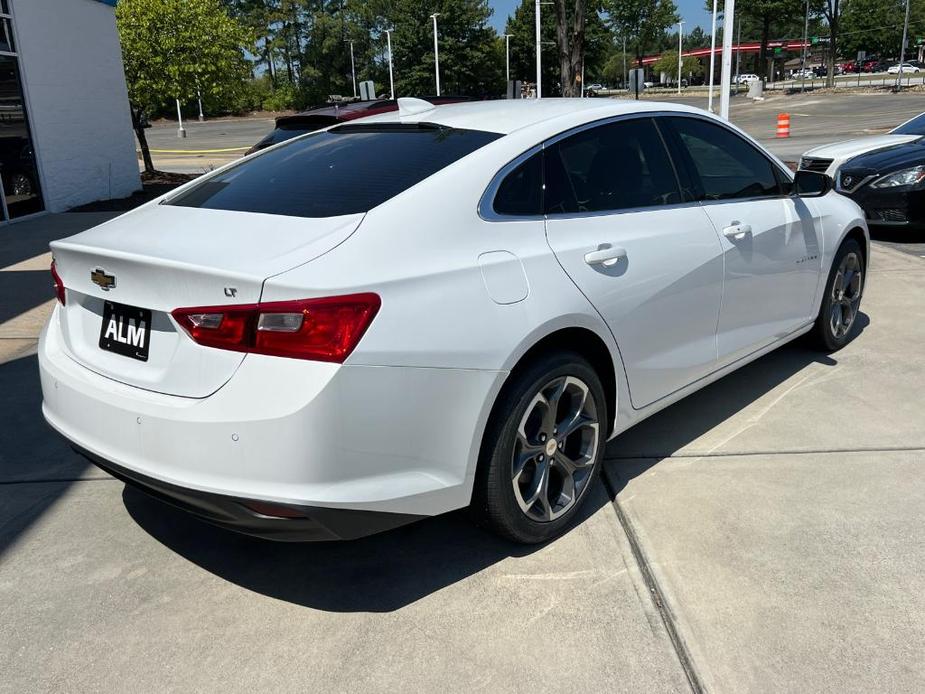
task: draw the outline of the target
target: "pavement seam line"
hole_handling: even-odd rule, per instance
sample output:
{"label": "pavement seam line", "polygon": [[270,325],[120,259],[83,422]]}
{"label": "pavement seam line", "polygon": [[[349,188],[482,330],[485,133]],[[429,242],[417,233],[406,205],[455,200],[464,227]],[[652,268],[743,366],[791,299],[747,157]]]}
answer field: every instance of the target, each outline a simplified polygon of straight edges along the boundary
{"label": "pavement seam line", "polygon": [[692,656],[676,625],[676,619],[652,570],[632,523],[618,501],[616,492],[607,474],[602,474],[601,477],[611,498],[611,504],[627,539],[632,553],[654,605],[659,614],[675,653],[693,694],[705,694],[706,689],[694,663]]}
{"label": "pavement seam line", "polygon": [[902,452],[925,452],[925,447],[917,446],[909,447],[897,446],[895,447],[865,448],[843,448],[799,450],[755,451],[741,452],[743,451],[690,453],[672,454],[642,453],[634,455],[625,455],[605,456],[604,460],[651,460],[738,457],[794,455],[810,455],[852,453],[879,453]]}

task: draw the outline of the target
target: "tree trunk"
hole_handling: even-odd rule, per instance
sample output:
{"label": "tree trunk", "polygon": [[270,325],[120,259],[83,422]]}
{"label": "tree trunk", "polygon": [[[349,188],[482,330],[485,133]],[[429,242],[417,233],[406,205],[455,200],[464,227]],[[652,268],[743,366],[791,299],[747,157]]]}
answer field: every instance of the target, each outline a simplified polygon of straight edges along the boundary
{"label": "tree trunk", "polygon": [[133,128],[135,132],[142,154],[144,164],[145,172],[154,174],[156,172],[146,138],[145,130],[142,118],[143,116],[143,110],[130,103],[130,110]]}
{"label": "tree trunk", "polygon": [[767,60],[768,47],[770,32],[771,18],[765,15],[762,19],[761,39],[760,43],[758,65],[757,73],[762,82],[762,87],[766,83],[768,59]]}
{"label": "tree trunk", "polygon": [[574,0],[574,13],[570,24],[566,10],[566,0],[556,0],[555,5],[557,21],[557,38],[562,97],[573,97],[580,96],[584,86],[580,84],[581,65],[584,55],[585,5],[586,0]]}

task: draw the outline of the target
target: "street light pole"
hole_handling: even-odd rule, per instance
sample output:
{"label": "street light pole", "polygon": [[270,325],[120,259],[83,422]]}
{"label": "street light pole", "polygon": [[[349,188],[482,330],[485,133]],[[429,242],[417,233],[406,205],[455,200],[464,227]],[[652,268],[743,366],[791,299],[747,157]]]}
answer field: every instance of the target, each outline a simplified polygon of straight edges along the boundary
{"label": "street light pole", "polygon": [[711,48],[709,70],[709,82],[708,105],[708,111],[712,113],[713,109],[714,71],[716,40],[717,0],[713,0],[711,31]]}
{"label": "street light pole", "polygon": [[910,6],[910,1],[906,0],[905,14],[899,63],[898,68],[896,89],[897,91],[901,90],[902,86],[901,82],[902,78],[908,29]]}
{"label": "street light pole", "polygon": [[720,116],[724,119],[729,120],[729,108],[732,66],[732,43],[735,12],[735,0],[726,0],[724,8],[721,79]]}
{"label": "street light pole", "polygon": [[385,31],[387,38],[387,42],[389,62],[390,95],[390,99],[395,100],[395,95],[393,73],[393,60],[390,34],[394,30],[390,29]]}
{"label": "street light pole", "polygon": [[356,75],[355,71],[354,50],[354,40],[346,40],[350,47],[351,69],[353,88],[353,97],[356,98],[357,96]]}
{"label": "street light pole", "polygon": [[510,58],[509,39],[514,35],[510,34],[504,34],[505,43],[506,63],[506,81],[510,84]]}
{"label": "street light pole", "polygon": [[541,0],[535,0],[535,40],[536,62],[536,98],[541,99],[542,83],[541,30]]}
{"label": "street light pole", "polygon": [[806,0],[805,7],[804,29],[801,66],[801,92],[805,91],[805,77],[807,58],[808,27],[809,11],[809,0]]}
{"label": "street light pole", "polygon": [[437,18],[441,13],[435,13],[430,16],[433,21],[434,45],[435,61],[435,70],[436,92],[437,97],[441,95],[440,85],[439,64],[438,39]]}
{"label": "street light pole", "polygon": [[178,138],[185,138],[187,134],[185,129],[183,127],[181,108],[180,101],[177,97],[176,101],[178,120],[178,129],[177,134]]}
{"label": "street light pole", "polygon": [[678,51],[678,58],[679,62],[678,69],[678,77],[677,92],[680,96],[681,92],[682,66],[683,64],[682,51],[683,29],[684,22],[681,21],[677,23],[679,28]]}

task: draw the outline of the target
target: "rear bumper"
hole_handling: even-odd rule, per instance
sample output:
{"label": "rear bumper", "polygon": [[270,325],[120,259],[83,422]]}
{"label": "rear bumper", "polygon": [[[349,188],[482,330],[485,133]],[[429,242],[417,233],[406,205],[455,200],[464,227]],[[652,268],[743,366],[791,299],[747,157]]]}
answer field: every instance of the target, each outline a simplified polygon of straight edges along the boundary
{"label": "rear bumper", "polygon": [[114,381],[75,362],[63,349],[56,312],[42,333],[38,351],[44,415],[50,425],[97,463],[134,479],[155,481],[140,485],[181,491],[167,496],[219,499],[224,513],[229,511],[224,499],[264,501],[312,510],[305,516],[331,530],[321,509],[373,512],[409,516],[432,516],[469,505],[481,436],[495,395],[503,380],[503,372],[457,369],[349,366],[248,354],[231,380],[209,397],[197,399],[155,393]]}
{"label": "rear bumper", "polygon": [[423,518],[418,515],[291,505],[271,506],[258,500],[240,498],[198,491],[173,485],[133,471],[106,460],[74,444],[75,450],[97,466],[123,482],[144,492],[150,496],[187,512],[211,524],[244,534],[271,540],[296,542],[311,541],[350,540],[392,529]]}

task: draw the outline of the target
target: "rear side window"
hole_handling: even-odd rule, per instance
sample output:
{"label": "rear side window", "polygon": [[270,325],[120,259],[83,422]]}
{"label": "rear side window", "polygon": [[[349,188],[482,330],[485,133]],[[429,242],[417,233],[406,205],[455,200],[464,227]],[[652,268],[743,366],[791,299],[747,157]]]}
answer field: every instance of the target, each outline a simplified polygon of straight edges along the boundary
{"label": "rear side window", "polygon": [[500,185],[494,198],[493,209],[496,214],[512,216],[537,216],[543,214],[542,190],[543,186],[543,161],[542,152],[538,152],[519,165],[504,178]]}
{"label": "rear side window", "polygon": [[678,134],[682,146],[688,156],[700,185],[699,198],[705,200],[717,200],[742,198],[776,196],[781,194],[781,188],[772,163],[750,143],[740,136],[721,126],[698,119],[673,117],[667,119]]}
{"label": "rear side window", "polygon": [[609,123],[580,132],[545,148],[545,209],[549,214],[610,211],[675,204],[682,201],[677,178],[660,135],[651,119],[645,118]]}
{"label": "rear side window", "polygon": [[204,181],[170,201],[170,205],[315,218],[366,212],[499,137],[498,133],[448,128],[427,124],[404,125],[398,124],[357,125],[339,126],[330,130],[312,134],[256,156]]}

